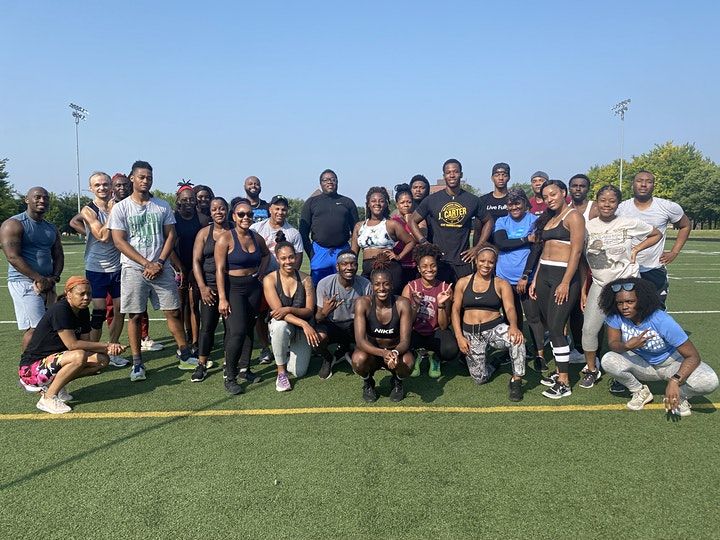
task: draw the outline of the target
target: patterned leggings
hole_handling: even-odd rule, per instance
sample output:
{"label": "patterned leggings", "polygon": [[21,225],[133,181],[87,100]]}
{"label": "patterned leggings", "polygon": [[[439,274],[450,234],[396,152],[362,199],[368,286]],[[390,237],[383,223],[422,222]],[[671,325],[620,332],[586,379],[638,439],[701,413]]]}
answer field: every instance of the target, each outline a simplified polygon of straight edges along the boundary
{"label": "patterned leggings", "polygon": [[476,325],[470,325],[463,323],[463,334],[470,344],[470,352],[466,355],[467,363],[471,377],[478,384],[483,384],[488,381],[494,372],[496,367],[486,362],[486,349],[488,345],[500,350],[508,350],[512,361],[512,369],[513,375],[521,377],[525,375],[525,363],[526,351],[524,343],[518,344],[511,343],[508,337],[509,326],[503,322],[493,322]]}

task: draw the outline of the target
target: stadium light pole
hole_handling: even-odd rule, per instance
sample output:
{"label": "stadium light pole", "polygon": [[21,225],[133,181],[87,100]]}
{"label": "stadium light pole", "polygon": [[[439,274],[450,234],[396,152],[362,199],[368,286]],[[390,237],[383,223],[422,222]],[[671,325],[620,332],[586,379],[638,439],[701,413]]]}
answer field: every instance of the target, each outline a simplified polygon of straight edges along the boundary
{"label": "stadium light pole", "polygon": [[77,174],[77,207],[78,213],[80,213],[81,207],[81,195],[80,172],[79,145],[79,124],[81,120],[85,120],[89,113],[87,110],[71,102],[69,105],[71,109],[75,124],[76,140],[76,152]]}
{"label": "stadium light pole", "polygon": [[631,99],[626,99],[613,106],[612,110],[616,116],[619,116],[621,121],[620,154],[619,188],[622,193],[623,172],[624,132],[624,117],[629,107]]}

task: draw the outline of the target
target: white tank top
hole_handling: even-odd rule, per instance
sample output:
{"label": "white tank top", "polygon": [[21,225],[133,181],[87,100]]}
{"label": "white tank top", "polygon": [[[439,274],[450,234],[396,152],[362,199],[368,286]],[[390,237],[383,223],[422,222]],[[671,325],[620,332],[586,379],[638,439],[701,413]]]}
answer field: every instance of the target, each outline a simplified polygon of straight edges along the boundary
{"label": "white tank top", "polygon": [[361,226],[358,232],[358,246],[363,249],[369,248],[374,249],[392,249],[396,242],[390,236],[387,230],[387,223],[384,218],[381,222],[373,226],[368,225],[366,220]]}

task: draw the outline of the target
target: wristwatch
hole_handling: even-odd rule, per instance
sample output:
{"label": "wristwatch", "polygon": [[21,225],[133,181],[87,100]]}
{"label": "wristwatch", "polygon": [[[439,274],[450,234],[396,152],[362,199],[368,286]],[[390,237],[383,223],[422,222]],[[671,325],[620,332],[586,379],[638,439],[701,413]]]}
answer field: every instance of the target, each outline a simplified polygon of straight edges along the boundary
{"label": "wristwatch", "polygon": [[165,259],[160,258],[156,261],[163,266],[164,266],[165,262],[166,262]]}
{"label": "wristwatch", "polygon": [[520,279],[523,280],[528,280],[529,278],[530,277],[526,274],[522,274],[524,275],[521,275]]}
{"label": "wristwatch", "polygon": [[672,375],[671,379],[677,382],[679,386],[680,384],[681,386],[681,380],[682,380],[681,376],[677,373],[673,374],[675,375]]}

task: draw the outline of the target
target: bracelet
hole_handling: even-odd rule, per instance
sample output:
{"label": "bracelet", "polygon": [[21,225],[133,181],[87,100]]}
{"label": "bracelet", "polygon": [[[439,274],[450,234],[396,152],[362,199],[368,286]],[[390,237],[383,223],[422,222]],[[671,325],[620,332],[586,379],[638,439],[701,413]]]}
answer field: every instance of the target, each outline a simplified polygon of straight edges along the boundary
{"label": "bracelet", "polygon": [[165,260],[165,259],[160,258],[157,260],[157,264],[158,263],[162,266],[164,266],[166,261]]}
{"label": "bracelet", "polygon": [[399,351],[395,349],[391,350],[391,352],[392,353],[397,357],[399,357]]}

